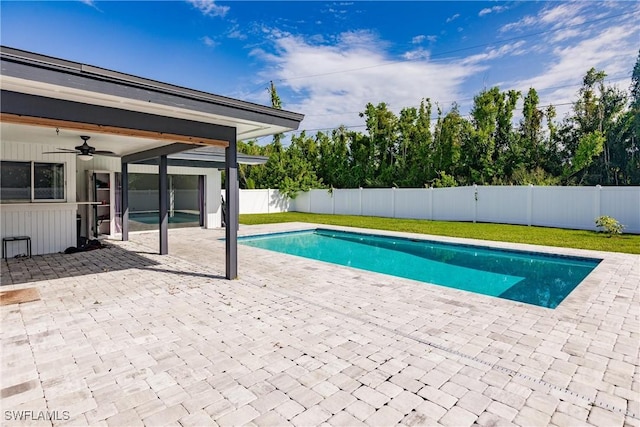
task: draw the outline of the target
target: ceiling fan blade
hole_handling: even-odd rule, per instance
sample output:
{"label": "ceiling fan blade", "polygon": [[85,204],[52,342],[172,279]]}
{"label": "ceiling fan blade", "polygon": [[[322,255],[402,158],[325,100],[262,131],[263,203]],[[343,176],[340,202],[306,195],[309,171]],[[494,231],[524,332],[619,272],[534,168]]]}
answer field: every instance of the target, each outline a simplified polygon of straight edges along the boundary
{"label": "ceiling fan blade", "polygon": [[60,149],[58,149],[62,151],[56,151],[44,152],[41,154],[74,154],[79,153],[75,150]]}
{"label": "ceiling fan blade", "polygon": [[76,149],[60,148],[55,148],[58,150],[65,152],[75,153],[79,151]]}
{"label": "ceiling fan blade", "polygon": [[97,150],[91,154],[98,155],[113,157],[119,157],[117,154],[111,151],[101,150]]}

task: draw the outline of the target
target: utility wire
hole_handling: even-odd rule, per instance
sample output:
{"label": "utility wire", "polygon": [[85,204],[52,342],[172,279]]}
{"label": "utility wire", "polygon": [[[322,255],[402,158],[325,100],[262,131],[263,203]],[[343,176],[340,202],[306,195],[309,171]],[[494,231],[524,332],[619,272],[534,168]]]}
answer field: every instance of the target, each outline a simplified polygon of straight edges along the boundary
{"label": "utility wire", "polygon": [[[348,112],[340,112],[323,114],[319,114],[305,115],[305,117],[323,117],[340,115],[353,114],[358,114],[362,111],[350,111]],[[463,101],[472,101],[475,97],[470,98],[465,98],[457,100],[440,102],[441,101],[434,101],[433,104],[446,105],[451,105],[455,103],[461,105]],[[570,87],[580,87],[583,85],[573,83],[569,84],[549,87],[542,90],[545,91],[553,90]],[[605,82],[613,82],[622,80],[630,78],[630,75],[616,75],[616,76],[606,79]],[[407,107],[402,108],[418,108],[419,104]]]}
{"label": "utility wire", "polygon": [[[499,40],[492,42],[465,47],[437,53],[430,55],[430,59],[436,57],[467,51],[489,46],[500,46],[516,40],[525,39],[559,31],[578,27],[608,20],[628,15],[628,13],[621,13],[591,20],[576,24],[554,28]],[[314,74],[302,76],[296,76],[288,78],[273,80],[278,83],[302,79],[326,76],[380,67],[402,63],[411,62],[420,60],[420,58],[409,58],[405,59],[367,66],[349,69],[339,70],[323,73]],[[257,89],[248,93],[251,94],[260,89]],[[453,59],[451,58],[444,58],[440,60]],[[261,84],[260,90],[263,84],[269,84],[266,82]]]}

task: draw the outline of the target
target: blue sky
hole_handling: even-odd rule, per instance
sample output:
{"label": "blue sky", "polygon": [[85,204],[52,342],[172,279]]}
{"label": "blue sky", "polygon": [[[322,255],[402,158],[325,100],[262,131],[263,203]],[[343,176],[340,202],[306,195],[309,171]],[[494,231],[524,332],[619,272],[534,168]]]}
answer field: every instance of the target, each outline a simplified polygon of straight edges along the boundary
{"label": "blue sky", "polygon": [[306,114],[300,130],[334,129],[342,124],[364,132],[363,120],[358,116],[368,102],[386,102],[396,113],[403,107],[418,106],[422,98],[429,98],[447,111],[455,100],[466,114],[474,97],[481,89],[497,85],[503,90],[537,88],[542,104],[555,104],[562,117],[576,95],[585,72],[592,66],[605,71],[611,83],[628,90],[631,72],[640,48],[640,2],[624,1],[536,2],[426,1],[399,2],[375,1],[332,2],[310,1],[136,1],[1,1],[1,44],[76,61],[209,92],[269,105],[268,82],[273,80],[282,99],[284,109]]}

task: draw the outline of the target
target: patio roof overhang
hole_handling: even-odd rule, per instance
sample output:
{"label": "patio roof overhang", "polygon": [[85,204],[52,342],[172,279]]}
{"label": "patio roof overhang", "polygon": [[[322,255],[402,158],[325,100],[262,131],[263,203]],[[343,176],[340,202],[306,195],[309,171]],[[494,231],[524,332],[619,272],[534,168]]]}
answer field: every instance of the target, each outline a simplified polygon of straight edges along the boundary
{"label": "patio roof overhang", "polygon": [[[225,153],[224,149],[217,147],[210,146],[191,149],[167,156],[168,162],[168,166],[179,166],[223,169],[225,166]],[[263,156],[255,156],[238,153],[237,160],[237,164],[256,165],[266,164],[268,157]],[[158,157],[154,157],[149,159],[136,161],[135,163],[142,164],[158,165]]]}
{"label": "patio roof overhang", "polygon": [[[94,144],[98,150],[111,150],[122,159],[122,173],[126,176],[128,163],[151,161],[158,163],[161,191],[166,181],[166,170],[169,162],[189,162],[193,165],[225,168],[227,179],[227,213],[226,240],[227,278],[237,277],[237,246],[238,200],[237,166],[239,160],[236,150],[237,139],[248,139],[297,129],[304,116],[299,114],[100,68],[88,65],[7,47],[0,45],[0,122],[3,134],[6,127],[19,139],[29,142],[31,134],[41,132],[45,128],[66,130],[70,137],[66,140],[55,139],[55,147],[72,148],[77,144],[77,134],[99,135]],[[160,253],[167,253],[167,228],[161,202]],[[220,151],[212,152],[201,151],[183,152],[204,146],[224,151],[224,159]],[[127,230],[123,229],[123,239],[127,239]],[[255,162],[260,159],[244,159]]]}

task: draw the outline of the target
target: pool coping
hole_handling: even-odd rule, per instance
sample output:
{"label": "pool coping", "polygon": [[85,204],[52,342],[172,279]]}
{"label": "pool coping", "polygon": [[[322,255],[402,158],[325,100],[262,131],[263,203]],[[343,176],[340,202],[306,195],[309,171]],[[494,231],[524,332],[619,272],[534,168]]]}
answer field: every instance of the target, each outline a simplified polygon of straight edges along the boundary
{"label": "pool coping", "polygon": [[[238,233],[238,237],[245,237],[279,233],[310,231],[321,229],[351,232],[364,234],[424,240],[470,246],[485,246],[493,249],[512,250],[528,253],[537,253],[555,256],[564,256],[600,260],[599,264],[582,280],[556,308],[552,309],[531,304],[499,298],[481,294],[474,294],[484,297],[498,299],[512,304],[525,305],[532,308],[567,314],[577,314],[583,311],[584,304],[605,279],[606,271],[616,265],[615,259],[620,253],[571,248],[538,245],[456,237],[365,228],[300,222],[290,222],[288,223],[262,224],[257,226],[241,227]],[[251,232],[257,227],[268,226],[274,226],[278,231]],[[340,267],[354,269],[351,267],[328,263]],[[419,283],[423,283],[412,279],[398,278],[404,280],[409,280]],[[325,263],[324,261],[308,259],[312,261]],[[371,272],[375,274],[387,275],[383,273]],[[296,256],[287,254],[280,253],[286,256]],[[460,292],[469,292],[455,289],[454,290]],[[453,289],[449,288],[440,286],[445,289]],[[628,256],[632,254],[622,254]]]}

